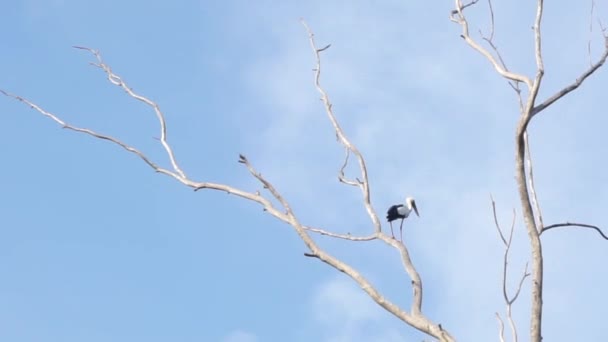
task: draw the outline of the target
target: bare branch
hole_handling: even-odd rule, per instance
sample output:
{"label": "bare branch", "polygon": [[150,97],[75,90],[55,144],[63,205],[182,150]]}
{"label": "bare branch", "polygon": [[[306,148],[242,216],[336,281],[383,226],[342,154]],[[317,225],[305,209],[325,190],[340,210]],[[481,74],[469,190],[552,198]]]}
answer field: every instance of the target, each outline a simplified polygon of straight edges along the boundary
{"label": "bare branch", "polygon": [[[357,184],[362,192],[364,205],[374,226],[376,237],[397,249],[400,253],[404,268],[412,280],[413,299],[411,316],[396,307],[385,306],[378,293],[368,291],[368,286],[363,284],[361,280],[351,276],[376,302],[411,326],[432,336],[442,341],[454,341],[453,337],[438,324],[435,324],[422,314],[422,281],[410,258],[408,251],[404,244],[388,237],[381,232],[381,225],[378,216],[371,203],[371,195],[366,164],[362,155],[358,149],[348,138],[342,129],[335,116],[328,94],[320,84],[321,66],[320,53],[330,46],[321,49],[317,48],[313,33],[305,21],[300,20],[308,33],[309,41],[316,63],[314,70],[314,82],[325,108],[326,113],[334,129],[338,140],[347,150],[355,156],[358,162],[361,175],[357,180]],[[342,165],[341,174],[346,167],[348,160]],[[320,259],[326,262],[322,255],[318,255]]]}
{"label": "bare branch", "polygon": [[505,342],[504,331],[504,323],[502,319],[498,313],[496,312],[495,314],[497,319],[499,323],[499,341],[501,342]]}
{"label": "bare branch", "polygon": [[[518,338],[517,329],[512,316],[512,305],[517,299],[521,291],[524,281],[530,274],[527,270],[528,266],[527,263],[525,268],[524,273],[520,280],[519,285],[513,297],[510,297],[507,290],[507,283],[508,261],[515,225],[516,214],[514,209],[513,212],[512,221],[508,239],[506,240],[498,222],[495,203],[492,197],[492,206],[495,225],[497,229],[505,247],[503,258],[503,269],[502,286],[503,296],[506,307],[506,315],[510,328],[512,337],[514,342],[517,342]],[[502,342],[504,340],[504,323],[498,314],[496,314],[499,321],[500,334],[499,336]]]}
{"label": "bare branch", "polygon": [[544,74],[544,64],[542,56],[542,45],[541,24],[544,7],[543,0],[537,0],[537,11],[534,26],[535,50],[535,56],[537,67],[537,74],[535,82],[540,84],[540,79]]}
{"label": "bare branch", "polygon": [[[398,242],[381,233],[381,226],[377,215],[371,204],[370,192],[365,162],[363,157],[354,144],[346,137],[333,112],[332,106],[327,93],[320,84],[321,63],[320,54],[320,50],[316,46],[314,35],[303,19],[302,23],[306,29],[309,35],[309,40],[316,60],[315,75],[315,85],[322,97],[321,98],[325,106],[326,112],[335,130],[337,138],[348,151],[354,154],[359,162],[362,180],[357,179],[357,184],[362,190],[364,197],[364,203],[370,217],[375,227],[375,233],[379,238],[399,251],[404,268],[412,280],[412,288],[414,294],[412,304],[412,312],[415,314],[420,314],[422,309],[422,281],[417,271],[412,262],[407,249],[402,242]],[[346,167],[347,161],[346,159],[341,172]]]}
{"label": "bare branch", "polygon": [[503,242],[503,243],[506,247],[508,244],[501,229],[497,218],[496,205],[492,195],[490,195],[492,207],[494,221],[495,223],[495,227],[496,227],[500,237]]}
{"label": "bare branch", "polygon": [[513,304],[516,301],[520,294],[524,283],[525,279],[531,275],[528,271],[528,263],[526,263],[524,271],[521,278],[520,279],[520,283],[519,281],[518,287],[514,295],[509,302],[509,304]]}
{"label": "bare branch", "polygon": [[[491,42],[493,41],[495,27],[494,14],[492,3],[492,1],[490,0],[488,0],[488,5],[490,14],[491,24],[491,31],[490,35],[487,40]],[[504,63],[500,55],[498,55],[503,65],[504,67]]]}
{"label": "bare branch", "polygon": [[[516,130],[516,177],[522,212],[530,242],[532,258],[532,270],[530,276],[532,276],[531,305],[530,340],[534,342],[540,342],[542,338],[542,301],[543,279],[543,259],[540,233],[545,230],[542,226],[542,215],[534,187],[531,158],[527,138],[527,127],[534,116],[559,99],[580,86],[588,76],[600,68],[608,57],[608,38],[602,24],[602,31],[605,43],[605,50],[600,59],[587,70],[572,84],[566,87],[549,98],[539,105],[535,105],[544,73],[544,66],[542,50],[542,39],[541,28],[544,6],[543,0],[537,0],[536,13],[533,29],[534,41],[534,53],[536,64],[536,72],[533,80],[526,76],[511,73],[506,66],[492,40],[494,32],[493,8],[490,1],[490,12],[492,27],[490,36],[484,39],[492,47],[497,58],[474,41],[469,34],[468,23],[463,13],[465,8],[475,3],[476,1],[463,6],[462,0],[455,0],[456,9],[452,11],[450,19],[462,27],[462,38],[474,49],[486,57],[500,75],[511,81],[511,85],[518,95],[521,115]],[[528,87],[528,92],[525,105],[519,87],[519,82],[525,83]],[[509,244],[501,230],[495,218],[498,231],[504,244]],[[537,224],[532,202],[534,202],[539,222],[537,226]],[[530,174],[526,174],[526,161],[528,161]],[[526,269],[522,282],[528,275]]]}
{"label": "bare branch", "polygon": [[560,90],[540,104],[534,107],[531,113],[532,117],[536,115],[569,93],[575,90],[590,76],[597,70],[602,67],[608,57],[608,35],[604,34],[604,51],[597,62],[593,64],[577,78],[574,82]]}
{"label": "bare branch", "polygon": [[352,241],[369,241],[373,240],[378,239],[377,235],[373,234],[368,236],[354,236],[349,233],[345,234],[340,234],[327,231],[322,229],[305,226],[303,226],[303,229],[312,232],[325,236]]}
{"label": "bare branch", "polygon": [[[504,69],[504,70],[509,71],[509,69],[506,64],[498,48],[493,41],[495,29],[494,13],[493,8],[492,1],[488,0],[488,4],[490,15],[491,22],[490,29],[490,35],[486,36],[479,30],[483,40],[487,42],[490,46],[496,55],[500,64]],[[509,80],[507,81],[510,86],[516,93],[518,97],[520,112],[523,112],[524,108],[523,101],[521,94],[520,82]]]}
{"label": "bare branch", "polygon": [[136,155],[157,172],[168,175],[179,180],[183,179],[181,175],[160,167],[152,161],[139,150],[111,136],[99,133],[90,129],[74,126],[67,123],[55,115],[49,112],[27,99],[17,95],[15,95],[0,89],[0,92],[4,95],[19,101],[27,105],[41,114],[49,118],[66,129],[86,134],[100,139],[109,141]]}
{"label": "bare branch", "polygon": [[321,99],[325,107],[326,113],[336,133],[338,139],[345,148],[354,154],[359,164],[361,175],[360,181],[357,184],[360,188],[362,192],[364,201],[364,205],[377,233],[381,232],[381,226],[380,221],[371,203],[371,195],[366,164],[362,155],[356,146],[348,139],[337,120],[333,112],[332,106],[327,93],[320,84],[321,64],[320,53],[325,50],[328,46],[321,49],[317,48],[313,33],[305,21],[301,20],[302,25],[304,26],[308,34],[309,40],[316,62],[315,72],[314,74],[315,86],[321,95]]}
{"label": "bare branch", "polygon": [[524,141],[526,152],[526,157],[528,173],[528,178],[531,196],[532,203],[535,208],[536,217],[538,220],[537,225],[537,229],[542,229],[544,226],[543,220],[542,213],[535,188],[533,168],[532,159],[529,146],[528,134],[529,133],[525,132],[524,137]]}
{"label": "bare branch", "polygon": [[157,103],[145,97],[135,93],[117,74],[113,73],[110,67],[104,63],[100,54],[98,51],[87,47],[73,46],[76,48],[90,52],[97,59],[97,63],[91,63],[91,64],[100,68],[106,73],[108,79],[111,83],[120,87],[127,92],[127,94],[133,98],[142,102],[153,108],[159,121],[161,134],[159,139],[167,154],[174,170],[181,178],[186,178],[186,175],[178,165],[172,149],[167,141],[166,122],[164,116]]}
{"label": "bare branch", "polygon": [[592,225],[579,223],[575,223],[565,222],[567,223],[553,224],[542,228],[542,229],[540,233],[541,234],[546,231],[552,229],[562,227],[577,227],[588,228],[596,230],[605,240],[608,240],[608,236],[604,233],[602,231],[599,227]]}
{"label": "bare branch", "polygon": [[460,25],[462,29],[461,37],[464,39],[467,44],[480,53],[489,61],[497,72],[503,77],[509,80],[524,83],[530,88],[532,87],[532,81],[524,75],[511,72],[505,69],[495,57],[470,37],[469,31],[468,22],[463,12],[465,8],[476,3],[477,0],[463,6],[462,0],[455,0],[455,8],[451,13],[450,20]]}
{"label": "bare branch", "polygon": [[241,154],[239,157],[239,162],[245,165],[250,173],[264,186],[283,207],[288,217],[295,219],[295,218],[289,204],[276,189],[273,185],[264,178],[260,173],[256,171],[245,156]]}
{"label": "bare branch", "polygon": [[344,162],[339,171],[339,173],[338,178],[340,182],[350,185],[355,186],[359,186],[361,181],[357,180],[355,181],[347,179],[344,172],[348,164],[350,154],[350,150],[347,148],[345,148],[345,157]]}
{"label": "bare branch", "polygon": [[49,118],[60,125],[64,128],[95,137],[100,139],[109,141],[136,155],[155,171],[172,177],[181,183],[196,190],[205,189],[209,189],[216,190],[236,195],[242,198],[254,201],[262,205],[264,209],[283,221],[289,223],[288,218],[273,207],[272,203],[258,194],[250,193],[227,185],[207,182],[197,182],[183,177],[177,173],[160,167],[140,151],[116,138],[96,132],[90,129],[77,127],[69,124],[64,121],[57,116],[45,110],[31,101],[19,96],[0,90],[3,95],[13,98],[27,105],[41,114]]}
{"label": "bare branch", "polygon": [[587,46],[587,50],[589,59],[589,65],[591,66],[593,65],[591,51],[592,40],[593,28],[593,20],[595,5],[595,1],[591,0],[590,18],[589,21],[589,37]]}

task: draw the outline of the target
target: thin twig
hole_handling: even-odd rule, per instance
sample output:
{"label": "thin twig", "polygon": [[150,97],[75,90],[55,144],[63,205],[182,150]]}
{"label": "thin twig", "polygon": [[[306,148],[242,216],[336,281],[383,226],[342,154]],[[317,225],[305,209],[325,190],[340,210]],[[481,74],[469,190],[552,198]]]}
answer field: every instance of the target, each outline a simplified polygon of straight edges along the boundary
{"label": "thin twig", "polygon": [[96,59],[98,63],[90,63],[93,65],[102,69],[106,74],[111,83],[120,87],[129,94],[129,96],[142,102],[153,108],[159,122],[161,134],[159,139],[167,154],[174,170],[178,174],[183,178],[186,178],[186,175],[178,165],[174,153],[167,140],[167,134],[166,121],[164,115],[160,109],[159,105],[153,101],[143,96],[136,93],[125,83],[121,77],[114,73],[108,65],[104,63],[101,54],[96,50],[87,47],[75,46],[73,48],[84,50],[90,52]]}
{"label": "thin twig", "polygon": [[350,185],[354,186],[358,186],[360,185],[360,181],[356,181],[350,180],[345,177],[345,172],[344,172],[348,164],[350,153],[350,149],[346,148],[345,149],[345,158],[343,163],[339,171],[339,173],[338,178],[340,182]]}
{"label": "thin twig", "polygon": [[502,319],[499,314],[499,313],[496,312],[495,314],[499,324],[499,341],[501,342],[505,342],[504,331],[504,323]]}
{"label": "thin twig", "polygon": [[531,275],[528,271],[528,263],[526,263],[524,272],[521,278],[516,291],[513,297],[508,301],[507,306],[507,316],[508,318],[512,336],[514,342],[518,342],[518,337],[517,328],[512,315],[512,308],[513,304],[519,296],[521,292],[525,279]]}
{"label": "thin twig", "polygon": [[140,151],[132,146],[125,143],[118,139],[108,135],[102,134],[90,129],[78,127],[67,123],[54,114],[47,111],[26,98],[10,93],[0,89],[0,93],[6,96],[14,99],[27,105],[44,116],[49,118],[64,128],[70,130],[86,134],[96,138],[109,141],[136,155],[157,172],[165,174],[180,180],[182,178],[181,175],[160,167]]}
{"label": "thin twig", "polygon": [[335,233],[321,229],[306,226],[302,226],[305,230],[319,234],[325,236],[352,241],[369,241],[374,240],[378,238],[376,234],[374,234],[367,236],[354,236],[349,233],[347,234],[341,234]]}
{"label": "thin twig", "polygon": [[[514,209],[508,239],[505,238],[497,218],[496,206],[493,198],[491,198],[492,202],[492,207],[495,225],[503,242],[505,248],[503,256],[503,266],[502,287],[503,297],[506,307],[506,315],[510,328],[512,337],[514,342],[518,340],[517,328],[512,316],[512,306],[519,296],[525,279],[531,274],[527,272],[528,265],[527,263],[523,275],[520,279],[519,285],[515,293],[511,298],[508,293],[507,287],[508,269],[508,260],[514,232],[516,214]],[[504,341],[504,323],[498,314],[497,314],[500,324],[500,333],[501,341]]]}
{"label": "thin twig", "polygon": [[540,104],[534,107],[531,112],[531,116],[534,116],[541,112],[548,107],[558,100],[562,98],[569,93],[575,90],[582,85],[584,81],[603,65],[608,57],[608,36],[604,31],[604,51],[597,62],[593,64],[578,77],[574,82],[567,86],[563,88],[548,98]]}
{"label": "thin twig", "polygon": [[532,81],[526,76],[508,71],[498,62],[496,58],[474,40],[470,36],[469,31],[468,22],[463,12],[465,8],[476,3],[478,1],[474,1],[466,5],[463,5],[462,0],[455,0],[455,9],[450,14],[450,20],[460,25],[462,29],[462,33],[461,36],[469,46],[483,55],[492,65],[497,72],[503,77],[509,80],[525,83],[530,89],[532,85]]}
{"label": "thin twig", "polygon": [[380,233],[381,229],[380,221],[371,203],[371,193],[368,178],[368,174],[366,164],[362,155],[356,146],[348,139],[337,120],[333,112],[332,106],[328,94],[320,84],[321,68],[321,62],[320,53],[325,50],[317,48],[313,33],[305,21],[301,20],[302,25],[304,26],[308,34],[309,42],[315,58],[316,64],[314,71],[314,81],[316,89],[321,95],[321,99],[325,107],[326,113],[332,125],[341,144],[347,149],[354,154],[359,164],[361,175],[358,185],[363,193],[364,205],[372,221],[376,232]]}
{"label": "thin twig", "polygon": [[503,242],[504,245],[507,246],[507,241],[504,236],[501,228],[500,227],[497,216],[496,205],[492,195],[490,195],[492,207],[493,217],[494,218],[495,226],[496,227],[500,237]]}
{"label": "thin twig", "polygon": [[595,5],[595,1],[591,0],[590,18],[589,23],[589,37],[587,46],[587,50],[589,59],[589,65],[592,66],[593,64],[592,60],[591,47],[592,43],[593,27],[593,18]]}
{"label": "thin twig", "polygon": [[[491,43],[493,40],[495,29],[495,24],[494,13],[493,9],[492,2],[491,0],[488,0],[488,5],[490,14],[491,24],[491,32],[489,37],[488,38],[488,39]],[[501,60],[502,63],[502,58],[499,57]],[[504,66],[504,61],[503,64]]]}
{"label": "thin twig", "polygon": [[523,286],[523,284],[526,278],[531,275],[528,271],[528,263],[526,263],[524,271],[522,276],[518,285],[518,287],[515,293],[509,302],[509,304],[513,304],[516,301],[520,294]]}
{"label": "thin twig", "polygon": [[548,230],[561,227],[577,227],[588,228],[596,230],[605,240],[608,240],[608,236],[598,227],[593,225],[579,223],[575,223],[565,222],[567,223],[553,224],[542,228],[542,229],[540,233],[541,234]]}
{"label": "thin twig", "polygon": [[[492,49],[496,55],[500,64],[504,69],[504,70],[509,71],[509,69],[506,64],[501,54],[493,40],[495,31],[495,24],[493,6],[491,0],[488,0],[488,4],[491,22],[490,29],[490,35],[486,36],[479,30],[483,40],[487,42]],[[508,80],[507,81],[510,87],[514,90],[518,97],[520,112],[524,110],[523,101],[521,94],[520,82],[516,81]]]}
{"label": "thin twig", "polygon": [[238,196],[242,198],[256,202],[262,205],[266,211],[272,214],[283,222],[289,223],[288,218],[274,207],[272,203],[257,193],[256,194],[241,190],[237,188],[222,184],[207,182],[197,182],[184,177],[174,172],[160,167],[144,154],[134,147],[129,145],[118,139],[110,136],[99,133],[90,129],[78,127],[68,124],[57,116],[45,110],[31,101],[19,96],[0,90],[3,95],[13,98],[27,105],[41,114],[49,118],[60,125],[64,128],[88,135],[93,137],[111,142],[136,155],[156,172],[167,175],[175,179],[181,183],[196,190],[205,189],[210,189],[224,192]]}

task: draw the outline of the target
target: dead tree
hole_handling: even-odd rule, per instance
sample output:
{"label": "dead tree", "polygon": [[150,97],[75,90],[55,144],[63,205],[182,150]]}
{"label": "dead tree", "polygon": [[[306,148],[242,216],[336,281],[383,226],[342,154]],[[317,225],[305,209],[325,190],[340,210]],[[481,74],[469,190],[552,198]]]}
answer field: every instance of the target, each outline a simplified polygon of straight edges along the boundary
{"label": "dead tree", "polygon": [[[471,47],[489,61],[496,72],[508,81],[518,98],[520,114],[515,136],[515,170],[518,191],[525,225],[529,238],[531,253],[531,271],[525,270],[515,294],[511,297],[507,294],[506,285],[507,262],[514,228],[513,223],[508,238],[505,237],[496,218],[496,211],[493,199],[492,204],[496,226],[505,247],[505,255],[503,265],[503,292],[507,310],[507,315],[511,328],[513,341],[517,341],[517,331],[511,316],[511,307],[518,296],[525,278],[531,275],[531,286],[530,341],[538,342],[542,341],[543,277],[543,258],[541,234],[549,229],[567,226],[593,228],[606,238],[603,232],[597,227],[585,224],[571,223],[554,224],[545,226],[534,186],[532,160],[529,147],[527,130],[533,118],[560,99],[577,89],[584,81],[602,66],[608,57],[608,35],[600,22],[604,45],[604,50],[600,57],[578,76],[575,81],[543,100],[539,100],[538,96],[545,71],[542,50],[542,35],[541,31],[544,5],[543,0],[537,0],[535,20],[532,27],[532,33],[534,37],[534,55],[536,62],[536,71],[533,77],[510,70],[494,42],[494,14],[491,0],[488,0],[491,22],[490,34],[481,38],[489,47],[484,47],[470,35],[469,26],[465,13],[468,8],[477,4],[478,0],[464,3],[460,0],[455,0],[455,8],[451,13],[450,19],[462,27],[461,38]],[[504,341],[503,322],[497,314],[500,324],[500,338]]]}
{"label": "dead tree", "polygon": [[[169,160],[169,166],[165,167],[122,139],[111,136],[89,128],[74,126],[30,100],[1,89],[4,96],[20,101],[64,128],[110,142],[139,158],[154,171],[169,177],[194,191],[207,190],[231,194],[245,200],[257,203],[270,215],[292,227],[308,249],[304,256],[320,261],[350,277],[373,300],[384,309],[410,326],[440,341],[448,342],[456,340],[451,333],[439,323],[431,320],[423,310],[423,282],[411,258],[406,244],[392,238],[382,230],[381,220],[371,201],[371,191],[365,158],[354,143],[344,132],[334,113],[329,95],[321,84],[322,66],[322,55],[331,45],[318,46],[311,29],[302,21],[308,37],[314,61],[313,76],[314,86],[318,91],[327,117],[345,154],[338,176],[340,183],[360,189],[362,202],[370,221],[370,233],[364,236],[337,233],[329,229],[307,225],[291,207],[288,199],[254,166],[254,162],[243,155],[235,156],[236,162],[240,163],[260,185],[262,191],[249,191],[226,184],[213,183],[191,177],[181,166],[167,137],[165,114],[156,102],[136,92],[116,73],[104,61],[99,51],[86,47],[75,47],[91,54],[94,59],[92,64],[104,72],[109,82],[125,91],[131,98],[147,105],[154,113],[160,125],[159,141]],[[525,269],[514,294],[510,295],[506,288],[507,264],[515,223],[515,212],[508,237],[500,227],[493,199],[492,203],[496,226],[505,248],[503,264],[503,294],[507,309],[507,319],[512,332],[513,339],[517,341],[517,330],[511,315],[511,307],[520,294],[524,282],[529,276],[532,283],[532,303],[530,341],[541,342],[543,271],[543,261],[541,233],[557,227],[575,226],[595,229],[605,238],[604,233],[596,226],[574,223],[563,223],[544,225],[534,186],[532,166],[528,143],[527,129],[532,119],[560,99],[576,89],[592,74],[601,67],[608,57],[608,36],[602,31],[606,46],[603,54],[572,83],[542,101],[537,98],[544,73],[541,39],[543,0],[538,0],[536,19],[532,28],[535,40],[536,74],[532,77],[509,70],[493,42],[493,25],[490,35],[481,37],[488,47],[484,47],[470,35],[468,22],[465,13],[468,8],[476,4],[478,0],[465,4],[460,0],[455,0],[455,8],[451,13],[450,19],[462,28],[461,38],[489,61],[497,73],[507,80],[518,96],[520,109],[519,123],[515,134],[516,156],[515,160],[517,183],[523,216],[531,247],[531,270]],[[319,246],[314,235],[320,235],[354,242],[378,240],[398,252],[405,272],[409,278],[412,297],[410,308],[402,308],[385,296],[358,270]],[[347,165],[354,162],[358,167],[358,175],[350,177],[346,175]],[[500,338],[504,341],[504,322],[498,315],[500,326]]]}

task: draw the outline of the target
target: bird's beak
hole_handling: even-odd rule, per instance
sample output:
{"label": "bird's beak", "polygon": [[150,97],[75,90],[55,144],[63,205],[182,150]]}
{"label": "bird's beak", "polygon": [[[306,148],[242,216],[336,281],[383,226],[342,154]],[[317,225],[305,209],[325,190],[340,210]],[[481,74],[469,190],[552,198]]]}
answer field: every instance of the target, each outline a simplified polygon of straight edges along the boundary
{"label": "bird's beak", "polygon": [[418,212],[418,211],[415,201],[412,201],[412,207],[415,213],[418,217],[420,216]]}

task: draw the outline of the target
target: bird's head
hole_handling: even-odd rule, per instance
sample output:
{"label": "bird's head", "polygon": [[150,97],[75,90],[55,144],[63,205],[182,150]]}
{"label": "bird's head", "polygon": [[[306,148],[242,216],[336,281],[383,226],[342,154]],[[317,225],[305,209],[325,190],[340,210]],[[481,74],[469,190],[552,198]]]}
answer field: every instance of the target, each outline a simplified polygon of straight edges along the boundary
{"label": "bird's head", "polygon": [[408,207],[409,208],[413,210],[418,217],[419,217],[418,209],[417,208],[416,203],[413,197],[407,197],[406,199],[406,203]]}

